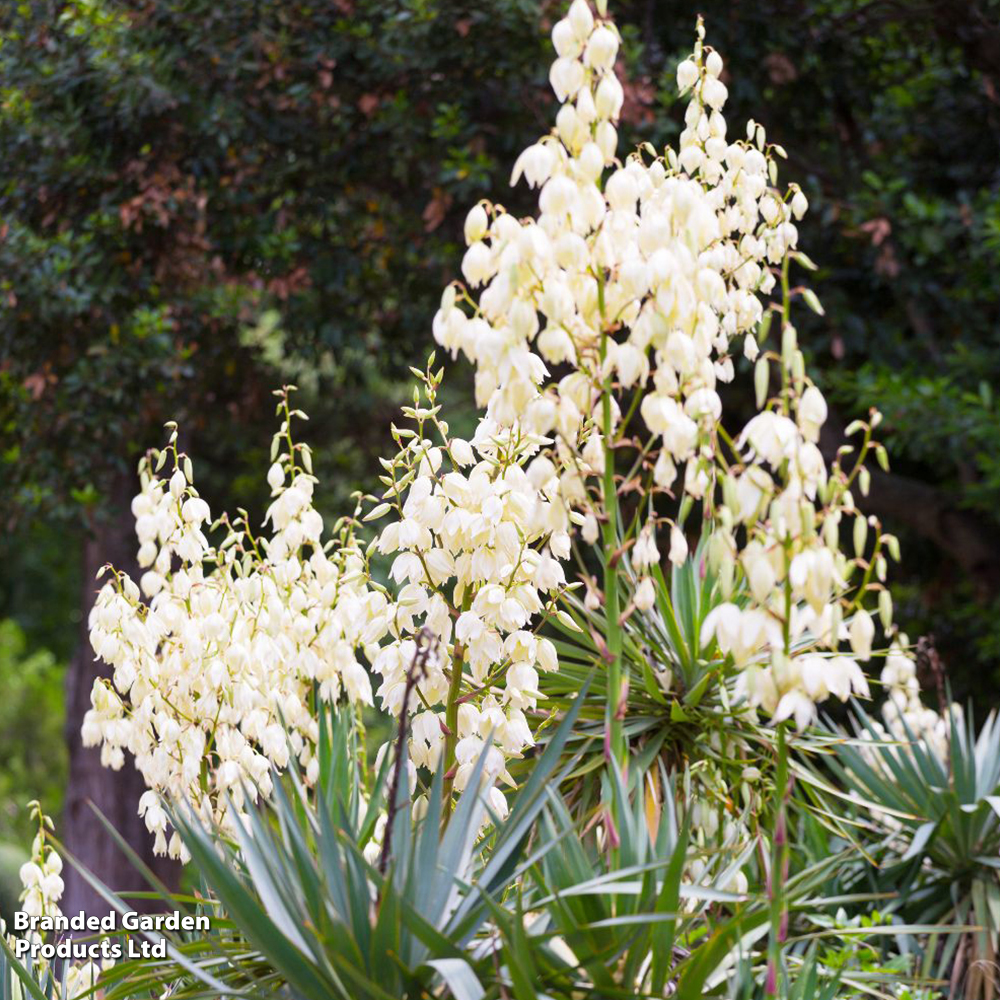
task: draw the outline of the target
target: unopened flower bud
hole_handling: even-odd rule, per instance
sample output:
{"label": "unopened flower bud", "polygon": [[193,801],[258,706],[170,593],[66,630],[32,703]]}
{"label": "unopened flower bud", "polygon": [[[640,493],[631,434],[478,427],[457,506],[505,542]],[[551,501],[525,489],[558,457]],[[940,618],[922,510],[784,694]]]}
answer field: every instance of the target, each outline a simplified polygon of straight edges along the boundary
{"label": "unopened flower bud", "polygon": [[642,611],[648,610],[654,605],[656,598],[656,593],[655,586],[651,577],[646,576],[641,579],[634,595],[633,602],[636,608]]}
{"label": "unopened flower bud", "polygon": [[699,75],[698,67],[692,59],[686,59],[678,65],[677,72],[677,84],[679,92],[683,93],[692,87],[697,82]]}
{"label": "unopened flower bud", "polygon": [[671,541],[668,558],[675,566],[679,566],[683,564],[687,558],[688,554],[688,547],[686,539],[680,528],[675,524],[671,531]]}
{"label": "unopened flower bud", "polygon": [[602,119],[613,120],[617,118],[624,100],[624,92],[621,84],[614,74],[607,74],[602,78],[595,95],[595,102],[598,114]]}
{"label": "unopened flower bud", "polygon": [[584,62],[593,68],[601,70],[610,69],[614,64],[618,49],[618,40],[614,32],[609,28],[602,25],[592,33],[586,47],[584,55]]}
{"label": "unopened flower bud", "polygon": [[864,662],[871,658],[871,648],[875,630],[873,621],[867,611],[860,609],[855,613],[850,626],[850,637],[851,647],[857,657]]}
{"label": "unopened flower bud", "polygon": [[577,38],[581,40],[586,39],[593,29],[594,19],[588,3],[584,0],[574,0],[568,13],[568,20]]}
{"label": "unopened flower bud", "polygon": [[481,204],[477,204],[469,212],[465,221],[464,232],[466,244],[471,245],[483,239],[488,229],[488,219],[485,209]]}

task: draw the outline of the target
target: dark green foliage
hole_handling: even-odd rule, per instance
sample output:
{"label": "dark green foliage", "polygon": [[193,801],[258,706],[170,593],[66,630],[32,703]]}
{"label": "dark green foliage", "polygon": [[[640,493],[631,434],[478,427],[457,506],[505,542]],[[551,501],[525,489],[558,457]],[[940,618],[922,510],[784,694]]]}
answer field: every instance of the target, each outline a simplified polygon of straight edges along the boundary
{"label": "dark green foliage", "polygon": [[[4,82],[0,140],[8,166],[0,191],[2,302],[0,306],[5,507],[70,514],[105,506],[113,471],[130,469],[163,420],[177,417],[225,479],[249,466],[262,435],[246,435],[275,384],[288,376],[322,388],[327,436],[378,445],[395,402],[393,385],[427,331],[438,289],[459,259],[451,204],[470,205],[508,168],[526,134],[543,126],[543,38],[535,5],[518,1],[467,16],[450,4],[121,2],[109,0],[6,5],[0,16],[0,73]],[[351,448],[330,448],[332,465],[350,480],[360,472]],[[238,480],[228,489],[244,502],[261,488]],[[267,308],[277,308],[281,325],[257,323]]]}

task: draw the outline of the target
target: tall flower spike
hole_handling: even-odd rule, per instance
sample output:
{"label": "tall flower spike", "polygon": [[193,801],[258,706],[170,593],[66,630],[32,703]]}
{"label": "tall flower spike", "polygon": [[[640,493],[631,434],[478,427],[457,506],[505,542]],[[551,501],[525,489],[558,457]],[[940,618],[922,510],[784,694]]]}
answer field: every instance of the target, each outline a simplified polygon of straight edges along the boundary
{"label": "tall flower spike", "polygon": [[[323,543],[323,520],[312,505],[314,482],[308,448],[293,444],[287,392],[278,407],[282,422],[268,479],[273,499],[266,516],[271,536],[255,536],[245,515],[219,522],[228,530],[218,549],[205,536],[211,516],[207,503],[196,494],[191,463],[176,451],[176,430],[172,430],[168,447],[144,460],[140,468],[141,491],[132,503],[143,573],[138,585],[124,573],[113,573],[100,592],[90,617],[90,639],[96,654],[113,668],[111,680],[97,679],[82,730],[84,745],[101,747],[102,764],[118,770],[130,751],[149,789],[137,805],[159,853],[183,856],[180,838],[169,831],[159,794],[187,800],[223,820],[227,793],[239,809],[245,788],[269,790],[271,764],[287,765],[290,740],[312,780],[318,774],[316,712],[311,702],[314,685],[323,697],[372,705],[371,682],[355,651],[370,620],[379,614],[384,598],[366,585],[366,561],[355,543],[349,521],[338,526],[333,540]],[[171,476],[162,479],[159,472],[172,459]]]}
{"label": "tall flower spike", "polygon": [[[660,466],[660,485],[670,485],[671,471],[714,443],[714,424],[721,412],[716,382],[732,378],[731,338],[748,334],[759,324],[763,310],[757,294],[774,286],[766,261],[779,260],[797,239],[788,205],[768,187],[763,130],[755,127],[748,141],[727,142],[721,110],[726,98],[721,58],[698,41],[693,58],[684,62],[677,76],[690,98],[679,150],[651,160],[640,151],[617,163],[617,123],[624,91],[614,69],[619,37],[611,20],[594,17],[585,0],[576,0],[552,33],[557,56],[549,76],[560,106],[554,131],[520,154],[511,178],[539,188],[537,217],[517,221],[496,206],[481,203],[471,211],[466,229],[469,246],[462,269],[470,288],[482,287],[478,301],[449,287],[434,322],[435,340],[454,354],[461,351],[476,365],[477,400],[497,423],[558,439],[553,451],[569,499],[580,499],[582,489],[570,455],[595,433],[595,405],[608,377],[622,388],[646,392],[641,413],[667,452]],[[706,488],[695,468],[687,485],[696,496]],[[552,365],[569,366],[571,372],[554,382],[548,374]]]}
{"label": "tall flower spike", "polygon": [[[537,215],[517,221],[496,205],[480,202],[469,215],[464,273],[469,287],[448,286],[434,322],[435,340],[454,355],[461,352],[476,366],[476,399],[496,426],[543,441],[536,461],[556,471],[562,501],[582,520],[582,540],[593,545],[615,499],[608,492],[627,393],[636,401],[656,458],[647,488],[660,493],[676,488],[703,508],[717,558],[730,563],[723,576],[748,592],[749,603],[726,605],[707,623],[704,638],[732,656],[741,671],[736,690],[778,720],[791,717],[804,726],[823,698],[868,692],[859,663],[871,655],[874,628],[860,602],[874,585],[867,575],[857,600],[847,598],[851,575],[868,559],[848,560],[838,549],[837,524],[858,515],[850,485],[861,473],[828,470],[816,443],[828,411],[820,390],[808,381],[788,310],[787,268],[807,202],[799,187],[777,188],[777,161],[785,152],[767,141],[763,125],[750,121],[743,137],[731,137],[722,111],[728,97],[720,54],[706,45],[700,19],[693,54],[677,67],[678,88],[688,101],[678,147],[658,156],[648,146],[617,160],[617,125],[624,91],[614,69],[619,37],[611,19],[595,15],[585,0],[576,0],[551,32],[556,54],[549,78],[560,105],[553,130],[518,156],[511,180],[538,190]],[[721,444],[719,383],[734,378],[733,341],[752,362],[760,411],[728,450]],[[760,300],[776,286],[782,272],[781,354],[760,354],[773,314]],[[652,581],[641,576],[632,603],[641,611],[654,605]],[[684,532],[671,530],[670,560],[680,564],[687,556]],[[778,364],[782,391],[768,401],[769,371]],[[854,657],[840,653],[841,640],[850,638]],[[869,559],[884,564],[880,542]]]}
{"label": "tall flower spike", "polygon": [[[462,790],[490,734],[497,744],[489,750],[484,781],[507,780],[506,758],[519,755],[534,742],[526,715],[539,701],[539,672],[557,668],[554,644],[537,634],[546,614],[557,613],[552,600],[566,584],[559,559],[567,554],[570,522],[552,463],[536,456],[546,441],[484,417],[472,441],[455,438],[438,415],[437,391],[441,376],[433,371],[433,358],[425,373],[417,373],[423,385],[403,414],[416,424],[412,430],[394,432],[400,449],[394,459],[383,461],[385,493],[369,500],[376,504],[367,520],[388,519],[373,545],[383,555],[392,557],[390,574],[398,589],[366,636],[366,654],[381,681],[376,695],[391,714],[400,714],[407,689],[412,691],[411,763],[434,770],[442,760],[454,789]],[[409,688],[406,680],[422,634],[436,637],[418,680]],[[497,812],[505,809],[503,797],[494,789],[490,794]],[[474,208],[467,229],[474,234],[482,221]]]}

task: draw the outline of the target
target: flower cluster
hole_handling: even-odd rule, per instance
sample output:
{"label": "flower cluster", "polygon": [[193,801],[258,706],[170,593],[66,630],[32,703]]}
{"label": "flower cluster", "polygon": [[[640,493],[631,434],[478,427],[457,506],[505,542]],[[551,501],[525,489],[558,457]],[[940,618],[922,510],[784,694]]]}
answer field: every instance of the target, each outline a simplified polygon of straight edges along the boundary
{"label": "flower cluster", "polygon": [[[526,150],[517,161],[512,178],[540,188],[538,219],[516,220],[497,205],[479,204],[468,215],[463,273],[470,287],[484,286],[476,303],[465,289],[447,288],[434,322],[435,340],[456,354],[460,349],[476,366],[476,399],[501,426],[517,424],[538,435],[554,434],[565,496],[586,505],[581,474],[601,473],[607,434],[620,433],[621,412],[611,390],[637,390],[645,423],[662,445],[654,476],[659,487],[669,487],[685,462],[688,491],[702,495],[708,482],[701,448],[712,443],[721,408],[716,383],[733,378],[730,339],[744,334],[743,351],[753,359],[759,350],[752,334],[763,314],[757,292],[769,292],[775,280],[766,262],[780,262],[798,238],[792,218],[805,212],[805,199],[796,188],[783,196],[767,186],[770,156],[762,126],[751,123],[746,140],[729,141],[721,112],[726,96],[718,53],[702,51],[701,26],[694,58],[680,65],[677,81],[691,96],[679,150],[651,160],[644,148],[618,163],[616,122],[622,105],[622,87],[613,70],[619,41],[612,22],[596,22],[585,0],[577,0],[552,32],[558,56],[550,76],[561,105],[554,132]],[[547,365],[570,366],[570,373],[549,383]],[[609,420],[600,412],[603,401],[611,402]]]}
{"label": "flower cluster", "polygon": [[[370,676],[354,655],[366,621],[380,597],[365,585],[365,562],[347,523],[336,526],[334,540],[323,542],[323,521],[312,505],[314,484],[308,447],[293,442],[287,390],[278,408],[283,418],[268,479],[274,497],[266,518],[272,529],[270,537],[255,537],[245,514],[232,523],[225,516],[219,523],[227,532],[217,549],[208,541],[209,506],[194,490],[191,462],[176,451],[176,429],[167,449],[144,459],[140,469],[141,489],[133,503],[142,575],[139,584],[115,570],[97,598],[89,621],[92,648],[113,670],[111,679],[96,680],[82,732],[85,745],[101,745],[102,763],[116,769],[123,765],[125,751],[132,753],[149,789],[138,804],[158,851],[181,857],[183,848],[176,832],[167,840],[168,824],[159,792],[220,815],[227,791],[238,808],[245,791],[269,793],[271,763],[284,767],[293,751],[314,779],[317,772],[315,693],[335,700],[343,690],[353,703],[372,704]],[[169,456],[174,462],[169,479],[158,475]]]}
{"label": "flower cluster", "polygon": [[[871,616],[855,599],[847,632],[854,656],[840,655],[842,604],[853,569],[885,561],[880,552],[849,562],[838,550],[839,523],[849,515],[864,524],[849,487],[862,470],[863,457],[851,475],[828,469],[817,443],[828,410],[820,390],[808,381],[788,310],[788,264],[808,202],[798,187],[776,188],[779,147],[767,143],[764,127],[750,121],[744,138],[730,139],[722,111],[727,95],[719,53],[705,46],[700,22],[694,54],[677,68],[678,88],[690,96],[678,150],[641,149],[621,163],[615,158],[622,89],[614,70],[619,38],[611,21],[595,18],[586,0],[576,0],[552,32],[557,55],[549,78],[561,105],[553,132],[523,152],[511,177],[539,188],[538,218],[516,220],[495,204],[480,203],[468,215],[463,273],[470,289],[482,286],[477,302],[464,286],[448,286],[433,324],[436,342],[476,364],[476,397],[496,425],[554,441],[547,454],[566,505],[583,513],[582,538],[593,545],[617,502],[615,456],[627,446],[648,457],[650,495],[672,493],[682,467],[680,493],[703,507],[712,535],[712,560],[742,569],[742,601],[721,606],[706,624],[704,642],[715,641],[742,671],[737,689],[775,718],[809,722],[818,700],[868,691],[859,662],[869,659],[874,631]],[[638,576],[630,608],[647,611],[656,599],[650,569],[659,563],[657,526],[669,523],[671,563],[682,564],[689,554],[681,517],[657,516],[651,500],[649,519],[635,540],[630,564]],[[761,409],[733,442],[722,430],[718,385],[733,378],[732,340],[738,336],[755,372]],[[760,354],[773,316],[758,297],[774,290],[782,275],[781,354]],[[629,421],[638,411],[649,436],[643,445],[627,437]],[[782,392],[766,403],[770,366],[781,368]],[[605,534],[603,545],[623,545],[627,539]],[[548,376],[553,366],[569,372],[555,381]]]}
{"label": "flower cluster", "polygon": [[[870,660],[876,625],[862,602],[868,591],[879,590],[883,627],[891,628],[891,604],[882,583],[886,574],[885,550],[896,551],[896,541],[856,509],[850,486],[861,473],[877,418],[856,428],[866,436],[853,470],[844,471],[838,460],[829,471],[815,443],[826,409],[819,392],[800,377],[796,386],[795,360],[785,373],[786,389],[769,407],[751,419],[733,447],[739,461],[724,472],[710,552],[724,570],[738,563],[743,572],[744,588],[742,604],[727,602],[716,608],[703,623],[702,642],[712,639],[742,670],[736,685],[753,706],[760,705],[778,721],[792,716],[801,729],[815,716],[815,704],[832,695],[845,701],[852,693],[868,696],[868,684],[859,663]],[[840,528],[849,517],[854,521],[855,556],[851,559],[840,549]],[[876,527],[874,550],[865,547],[870,523]],[[851,656],[839,651],[845,641],[850,644]],[[863,577],[852,586],[854,575]]]}
{"label": "flower cluster", "polygon": [[[454,789],[462,790],[488,739],[493,738],[484,773],[490,787],[497,777],[506,778],[504,758],[519,755],[534,742],[526,713],[537,706],[539,672],[557,669],[556,647],[536,631],[547,615],[559,614],[553,602],[566,583],[561,560],[569,554],[570,515],[560,498],[558,477],[550,460],[538,453],[547,440],[483,418],[470,442],[451,435],[435,401],[442,373],[433,373],[433,356],[426,372],[418,374],[424,389],[403,413],[417,424],[414,430],[393,430],[400,452],[384,462],[383,493],[365,520],[391,516],[373,543],[372,550],[391,559],[389,574],[396,587],[395,599],[383,598],[363,637],[368,645],[385,640],[379,648],[365,650],[380,681],[377,693],[382,706],[394,716],[401,712],[408,674],[417,656],[419,642],[428,643],[407,711],[413,713],[410,744],[411,766],[435,770],[443,753]],[[492,804],[501,815],[506,809],[502,794],[493,787]]]}

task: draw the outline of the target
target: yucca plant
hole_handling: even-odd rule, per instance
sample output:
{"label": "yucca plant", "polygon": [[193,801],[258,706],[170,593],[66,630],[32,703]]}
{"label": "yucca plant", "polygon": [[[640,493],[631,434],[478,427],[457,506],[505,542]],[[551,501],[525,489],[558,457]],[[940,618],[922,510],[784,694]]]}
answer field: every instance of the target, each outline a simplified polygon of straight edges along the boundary
{"label": "yucca plant", "polygon": [[[134,997],[138,988],[170,988],[172,996],[218,996],[220,989],[244,996],[284,996],[304,1000],[402,1000],[443,991],[460,1000],[474,1000],[485,995],[479,976],[486,959],[470,946],[486,919],[524,867],[523,853],[546,798],[547,783],[561,780],[562,753],[577,716],[572,706],[514,797],[506,820],[493,816],[482,834],[486,803],[479,790],[486,754],[481,755],[467,788],[450,809],[442,769],[430,781],[423,818],[412,822],[409,781],[390,778],[388,755],[366,796],[350,712],[330,712],[320,743],[320,777],[315,790],[308,790],[295,766],[276,782],[271,800],[246,806],[245,819],[236,822],[236,836],[176,805],[170,813],[201,879],[204,894],[218,907],[213,933],[197,944],[178,942],[169,961],[119,964],[103,983],[108,1000]],[[380,813],[389,812],[379,858],[373,862],[365,853]],[[106,897],[121,908],[123,903],[105,890]]]}
{"label": "yucca plant", "polygon": [[951,928],[952,934],[929,933],[924,944],[923,973],[950,981],[952,997],[993,998],[1000,989],[1000,975],[996,966],[1000,926],[1000,726],[992,712],[976,736],[972,710],[949,712],[947,747],[943,750],[916,736],[901,715],[906,740],[891,740],[859,706],[855,706],[854,734],[828,725],[829,752],[799,769],[817,802],[826,802],[825,818],[848,837],[857,836],[829,804],[836,798],[848,800],[860,812],[855,821],[870,840],[879,865],[868,870],[868,884],[877,889],[894,891],[899,897],[887,907],[914,924]]}
{"label": "yucca plant", "polygon": [[[701,647],[700,633],[705,617],[721,599],[714,574],[706,566],[701,545],[696,553],[681,566],[672,567],[667,578],[660,567],[655,568],[657,603],[646,611],[633,610],[622,619],[624,668],[628,687],[628,713],[623,726],[632,740],[659,726],[666,715],[677,723],[691,721],[688,712],[700,705],[714,675],[717,679],[723,662]],[[566,698],[579,690],[579,683],[607,653],[608,621],[603,607],[588,607],[571,593],[565,597],[566,608],[579,627],[576,631],[554,618],[553,624],[559,634],[556,644],[560,659],[560,672],[543,678],[546,694]],[[596,712],[599,702],[606,698],[606,676],[598,673],[590,693],[591,703],[583,713],[583,721],[603,726],[604,714]],[[635,584],[626,554],[622,559],[621,577],[626,598]]]}
{"label": "yucca plant", "polygon": [[[711,811],[719,822],[757,815],[776,799],[775,768],[779,754],[777,727],[747,704],[738,687],[740,672],[705,627],[706,618],[726,599],[741,608],[748,601],[744,576],[738,571],[727,593],[709,556],[706,536],[683,562],[652,568],[656,602],[649,608],[637,608],[631,600],[637,582],[626,552],[621,555],[619,577],[627,609],[619,623],[624,684],[620,710],[623,732],[633,763],[656,780],[657,771],[647,766],[659,757],[669,774],[689,772],[699,791],[689,797],[702,815]],[[588,606],[571,592],[562,601],[576,628],[557,618],[551,621],[551,633],[559,654],[560,671],[540,677],[548,706],[564,711],[586,677],[594,678],[580,709],[580,721],[568,743],[569,751],[580,754],[581,762],[569,775],[572,786],[566,789],[576,815],[582,815],[602,797],[600,777],[608,757],[606,715],[608,675],[606,660],[609,622],[603,606]],[[796,747],[810,747],[815,734],[808,729],[795,735]],[[793,650],[809,640],[805,637],[792,643]]]}
{"label": "yucca plant", "polygon": [[[755,843],[699,842],[691,834],[690,779],[671,777],[661,756],[634,755],[626,773],[615,766],[602,772],[600,799],[587,816],[559,790],[580,759],[565,754],[583,696],[561,721],[513,801],[509,817],[482,828],[485,799],[479,793],[479,768],[449,814],[441,770],[430,780],[422,819],[412,820],[408,781],[395,783],[393,822],[375,859],[365,849],[389,800],[395,773],[385,761],[366,793],[351,715],[331,714],[320,741],[320,779],[309,791],[293,767],[270,800],[248,805],[234,835],[177,807],[172,814],[202,882],[199,897],[163,896],[169,908],[197,905],[215,914],[212,931],[193,940],[172,935],[168,960],[121,963],[100,983],[107,1000],[166,995],[174,997],[402,998],[454,997],[458,1000],[594,1000],[663,997],[764,997],[767,987],[767,941],[773,902],[763,890],[730,891],[735,872],[752,866]],[[843,932],[821,916],[847,900],[822,897],[833,872],[846,861],[843,852],[798,865],[782,893],[793,931],[782,946],[780,997],[848,997],[835,983],[879,997],[884,976],[844,973],[824,961],[816,945]],[[49,1000],[29,988],[14,999]],[[124,911],[126,903],[103,889],[108,902]]]}

